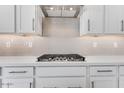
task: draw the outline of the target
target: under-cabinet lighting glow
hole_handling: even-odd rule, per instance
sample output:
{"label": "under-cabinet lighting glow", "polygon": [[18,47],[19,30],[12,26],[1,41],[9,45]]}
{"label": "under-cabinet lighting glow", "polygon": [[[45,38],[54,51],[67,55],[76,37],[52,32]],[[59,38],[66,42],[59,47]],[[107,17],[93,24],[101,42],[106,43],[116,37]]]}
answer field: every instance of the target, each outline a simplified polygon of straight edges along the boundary
{"label": "under-cabinet lighting glow", "polygon": [[6,47],[9,48],[11,47],[11,42],[6,42]]}
{"label": "under-cabinet lighting glow", "polygon": [[71,6],[70,11],[74,9],[72,8]]}
{"label": "under-cabinet lighting glow", "polygon": [[55,8],[51,7],[50,6],[50,10],[53,10]]}
{"label": "under-cabinet lighting glow", "polygon": [[113,42],[113,44],[114,48],[118,48],[118,43],[117,42]]}
{"label": "under-cabinet lighting glow", "polygon": [[97,42],[93,42],[93,46],[95,49],[98,45],[98,43]]}

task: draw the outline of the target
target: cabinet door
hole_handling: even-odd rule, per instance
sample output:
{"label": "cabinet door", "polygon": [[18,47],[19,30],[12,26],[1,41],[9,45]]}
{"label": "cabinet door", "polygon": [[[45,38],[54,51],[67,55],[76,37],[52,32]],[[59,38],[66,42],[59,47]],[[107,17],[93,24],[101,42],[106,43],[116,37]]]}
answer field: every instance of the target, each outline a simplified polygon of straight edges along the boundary
{"label": "cabinet door", "polygon": [[42,35],[42,26],[44,15],[40,6],[38,4],[35,8],[37,9],[35,9],[36,11],[36,16],[35,20],[36,18],[35,24],[36,22],[36,27],[35,28],[37,29],[35,29],[38,34]]}
{"label": "cabinet door", "polygon": [[2,87],[5,88],[32,88],[33,86],[33,79],[3,79],[2,82]]}
{"label": "cabinet door", "polygon": [[17,26],[21,29],[17,32],[20,33],[31,33],[35,32],[35,5],[19,5],[21,6],[17,6],[17,24],[20,26]]}
{"label": "cabinet door", "polygon": [[117,81],[116,77],[90,77],[90,87],[93,88],[117,88],[118,87],[117,82]]}
{"label": "cabinet door", "polygon": [[81,10],[80,21],[80,36],[86,34],[87,34],[88,30],[88,23],[87,18],[88,20],[87,10],[87,6],[83,6],[85,7],[81,7],[82,12]]}
{"label": "cabinet door", "polygon": [[119,81],[119,88],[124,88],[124,77],[122,76],[120,76]]}
{"label": "cabinet door", "polygon": [[109,5],[105,6],[105,8],[106,14],[105,12],[106,15],[105,16],[106,20],[105,18],[105,33],[116,33],[114,34],[124,33],[124,29],[123,25],[124,27],[124,22],[123,17],[124,11],[123,13],[124,6],[120,5]]}
{"label": "cabinet door", "polygon": [[86,78],[84,77],[62,77],[58,78],[57,77],[53,78],[36,78],[36,87],[39,88],[83,88],[84,87],[85,89],[86,85]]}
{"label": "cabinet door", "polygon": [[84,6],[83,8],[83,12],[80,18],[80,27],[81,35],[84,34],[91,33],[92,34],[96,33],[95,34],[99,33],[103,33],[104,25],[104,6],[102,5],[87,5],[89,6]]}
{"label": "cabinet door", "polygon": [[15,31],[15,6],[13,5],[0,5],[0,33],[14,33]]}
{"label": "cabinet door", "polygon": [[102,5],[91,5],[87,6],[88,10],[87,8],[88,14],[88,20],[87,18],[88,24],[87,23],[88,26],[88,33],[103,33],[104,21],[104,6]]}

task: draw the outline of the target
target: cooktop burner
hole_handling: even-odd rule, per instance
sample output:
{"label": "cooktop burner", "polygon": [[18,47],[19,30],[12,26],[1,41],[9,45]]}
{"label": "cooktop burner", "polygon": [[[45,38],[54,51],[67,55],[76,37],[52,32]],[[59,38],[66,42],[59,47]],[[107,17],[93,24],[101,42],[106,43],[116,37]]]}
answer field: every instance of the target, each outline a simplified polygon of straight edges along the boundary
{"label": "cooktop burner", "polygon": [[85,57],[81,56],[78,54],[45,54],[37,58],[38,62],[53,62],[54,61],[59,62],[57,61],[62,62],[65,61],[63,62],[74,61],[72,62],[81,61],[85,61]]}

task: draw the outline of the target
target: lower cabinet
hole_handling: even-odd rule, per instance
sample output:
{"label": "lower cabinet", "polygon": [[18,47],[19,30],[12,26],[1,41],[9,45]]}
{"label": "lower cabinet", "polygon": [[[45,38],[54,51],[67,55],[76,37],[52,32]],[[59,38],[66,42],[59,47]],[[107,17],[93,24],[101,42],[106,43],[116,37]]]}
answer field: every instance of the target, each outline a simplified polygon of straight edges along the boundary
{"label": "lower cabinet", "polygon": [[33,88],[33,79],[29,79],[25,78],[27,79],[3,79],[2,82],[2,88]]}
{"label": "lower cabinet", "polygon": [[122,76],[120,76],[119,81],[119,88],[124,88],[124,77]]}
{"label": "lower cabinet", "polygon": [[2,88],[2,79],[0,79],[0,88]]}
{"label": "lower cabinet", "polygon": [[90,87],[93,88],[117,88],[118,87],[117,72],[117,67],[115,66],[91,66],[90,69]]}
{"label": "lower cabinet", "polygon": [[124,66],[119,66],[119,88],[124,88]]}
{"label": "lower cabinet", "polygon": [[[90,87],[93,88],[117,88],[118,86],[116,85],[118,85],[116,77],[91,77],[90,80]],[[124,83],[123,82],[123,84],[124,84]]]}
{"label": "lower cabinet", "polygon": [[17,66],[13,67],[12,66],[8,67],[0,67],[0,88],[35,88],[33,87],[40,88],[87,88],[85,87],[94,88],[124,88],[124,66],[116,66],[104,65],[100,66],[94,65],[92,65],[88,67],[80,66],[58,66],[48,66],[36,67],[34,70],[33,67],[21,67]]}
{"label": "lower cabinet", "polygon": [[86,86],[86,78],[84,77],[57,77],[55,78],[37,78],[36,81],[36,87],[39,88],[85,88]]}

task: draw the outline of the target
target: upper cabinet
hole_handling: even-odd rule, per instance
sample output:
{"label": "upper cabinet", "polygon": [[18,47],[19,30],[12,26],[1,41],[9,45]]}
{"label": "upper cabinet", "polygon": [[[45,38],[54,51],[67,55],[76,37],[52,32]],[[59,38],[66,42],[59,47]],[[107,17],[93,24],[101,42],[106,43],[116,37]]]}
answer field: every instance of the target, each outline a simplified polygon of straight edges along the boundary
{"label": "upper cabinet", "polygon": [[122,5],[104,5],[106,6],[100,5],[87,5],[89,6],[85,5],[87,6],[83,6],[81,10],[82,10],[82,12],[80,18],[80,35],[89,34],[95,34],[93,35],[100,34],[110,34],[112,35],[117,34],[115,35],[120,34],[124,34],[124,14],[123,9],[124,11],[124,6]]}
{"label": "upper cabinet", "polygon": [[15,19],[16,21],[15,17],[16,19],[15,14],[15,6],[13,5],[0,5],[0,33],[15,33],[16,28],[15,25]]}
{"label": "upper cabinet", "polygon": [[19,11],[21,12],[17,14],[17,18],[19,18],[20,24],[20,30],[16,31],[19,33],[31,33],[35,32],[35,6],[33,5],[19,5],[21,6],[16,6],[18,7],[17,11],[19,12]]}
{"label": "upper cabinet", "polygon": [[[34,33],[32,34],[37,33],[38,33],[39,28],[38,30],[37,25],[38,19],[37,19],[39,16],[39,11],[37,10],[38,8],[38,6],[32,5],[21,5],[19,6],[15,6],[17,7],[16,10],[17,18],[16,16],[17,20],[17,25],[16,23],[17,29],[16,28],[17,32],[18,33],[27,34]],[[42,21],[41,19],[40,21]]]}
{"label": "upper cabinet", "polygon": [[80,35],[87,34],[98,34],[103,33],[104,29],[104,6],[102,5],[90,5],[86,6],[83,6],[82,8],[82,12],[80,18]]}
{"label": "upper cabinet", "polygon": [[35,29],[38,34],[42,35],[43,31],[42,30],[43,26],[42,28],[43,21],[43,17],[44,19],[45,17],[40,6],[38,5],[34,7],[37,9],[35,9],[36,11],[36,19],[35,17],[36,23],[35,22],[36,27],[35,25],[36,28]]}
{"label": "upper cabinet", "polygon": [[41,36],[42,32],[42,18],[43,16],[42,11],[40,7],[41,6],[29,5],[16,5],[18,6],[10,5],[0,5],[0,33],[5,33],[10,34],[8,33],[21,34],[40,34]]}
{"label": "upper cabinet", "polygon": [[123,34],[124,32],[124,13],[123,9],[124,11],[124,6],[122,5],[107,5],[109,6],[105,6],[105,11],[106,9],[105,16],[105,33],[114,34]]}

